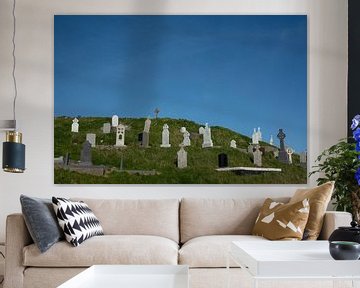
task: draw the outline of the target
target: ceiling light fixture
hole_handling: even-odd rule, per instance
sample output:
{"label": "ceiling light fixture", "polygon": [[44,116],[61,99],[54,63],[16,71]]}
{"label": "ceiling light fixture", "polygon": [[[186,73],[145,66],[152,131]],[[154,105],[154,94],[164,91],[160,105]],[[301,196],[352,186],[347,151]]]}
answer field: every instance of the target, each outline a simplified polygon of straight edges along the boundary
{"label": "ceiling light fixture", "polygon": [[15,75],[16,69],[16,59],[15,52],[16,46],[15,42],[16,30],[16,17],[15,12],[16,4],[16,0],[13,0],[12,14],[13,18],[12,52],[13,62],[12,76],[13,80],[14,89],[13,110],[13,120],[0,120],[0,130],[6,131],[6,139],[3,143],[3,169],[5,172],[18,173],[23,173],[25,169],[25,146],[22,142],[22,133],[18,132],[16,127],[16,111],[17,89],[17,84]]}

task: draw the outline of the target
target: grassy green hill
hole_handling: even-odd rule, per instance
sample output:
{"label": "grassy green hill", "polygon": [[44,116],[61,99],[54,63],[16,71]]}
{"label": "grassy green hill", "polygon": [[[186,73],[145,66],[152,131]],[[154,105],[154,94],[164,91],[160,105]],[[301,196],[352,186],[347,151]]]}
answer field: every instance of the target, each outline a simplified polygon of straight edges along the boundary
{"label": "grassy green hill", "polygon": [[[102,183],[115,184],[120,183],[135,184],[147,184],[152,183],[163,184],[167,183],[174,184],[233,184],[240,183],[244,184],[307,183],[307,171],[295,163],[299,162],[299,155],[293,155],[294,165],[280,164],[274,157],[272,153],[266,153],[263,157],[263,167],[283,168],[281,173],[265,173],[253,175],[237,175],[232,172],[216,172],[218,154],[227,153],[229,161],[229,166],[254,166],[250,155],[229,147],[230,141],[235,139],[239,148],[247,149],[250,138],[228,129],[215,126],[210,127],[215,148],[201,149],[202,136],[197,134],[200,124],[183,119],[172,119],[166,118],[152,119],[150,134],[150,148],[140,148],[138,144],[138,134],[143,131],[145,118],[121,118],[121,123],[128,126],[125,137],[126,149],[111,148],[107,149],[96,148],[92,149],[92,156],[93,164],[119,168],[121,159],[123,157],[123,170],[156,170],[160,174],[151,176],[139,175],[131,175],[125,172],[115,171],[106,176],[96,176],[67,171],[60,169],[55,169],[55,183],[60,184],[85,183]],[[71,133],[72,119],[67,117],[56,117],[55,122],[54,157],[58,157],[70,152],[72,160],[79,160],[81,148],[87,133],[96,133],[96,145],[115,145],[115,132],[108,134],[103,134],[101,129],[104,122],[111,122],[111,118],[81,118],[79,122],[80,126],[79,133]],[[183,125],[191,134],[191,146],[184,149],[188,152],[188,167],[184,169],[179,169],[175,166],[179,145],[183,139],[182,134],[179,130]],[[166,122],[169,126],[171,148],[160,148],[162,128]],[[261,142],[262,146],[270,145]]]}

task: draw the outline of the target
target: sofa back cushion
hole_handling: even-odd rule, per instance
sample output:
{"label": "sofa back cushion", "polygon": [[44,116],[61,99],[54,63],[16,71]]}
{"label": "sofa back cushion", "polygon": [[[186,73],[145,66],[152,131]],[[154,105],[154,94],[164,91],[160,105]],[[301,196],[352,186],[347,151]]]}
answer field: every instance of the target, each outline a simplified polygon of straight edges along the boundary
{"label": "sofa back cushion", "polygon": [[[264,200],[263,198],[255,199],[205,199],[185,198],[181,200],[180,211],[180,231],[181,243],[184,243],[189,240],[196,237],[208,235],[247,235],[251,234],[254,224]],[[289,198],[282,198],[282,202],[287,202]]]}
{"label": "sofa back cushion", "polygon": [[142,199],[138,200],[110,199],[84,199],[76,198],[77,201],[81,200],[85,202],[97,217],[103,229],[105,235],[152,235],[165,237],[179,243],[179,222],[178,218],[179,208],[179,199]]}

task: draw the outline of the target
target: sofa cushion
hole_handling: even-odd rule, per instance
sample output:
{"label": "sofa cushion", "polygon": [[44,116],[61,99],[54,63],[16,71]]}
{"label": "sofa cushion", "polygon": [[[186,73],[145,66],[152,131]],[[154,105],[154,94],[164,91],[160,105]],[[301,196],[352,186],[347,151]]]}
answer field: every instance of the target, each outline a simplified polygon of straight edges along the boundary
{"label": "sofa cushion", "polygon": [[23,261],[25,266],[48,267],[86,267],[97,264],[140,264],[144,265],[153,264],[165,264],[176,265],[178,261],[178,244],[171,240],[163,237],[155,236],[127,235],[105,235],[103,236],[96,236],[88,240],[76,248],[67,242],[63,241],[57,243],[49,250],[42,254],[40,252],[34,244],[24,247],[23,254]]}
{"label": "sofa cushion", "polygon": [[105,235],[150,235],[166,237],[177,242],[179,241],[179,199],[142,199],[138,200],[110,199],[85,199],[75,198],[74,200],[79,200],[84,201],[98,218],[102,226]]}
{"label": "sofa cushion", "polygon": [[60,226],[63,230],[65,235],[65,239],[74,246],[78,246],[88,239],[95,236],[103,235],[103,230],[98,219],[96,217],[92,211],[87,205],[86,203],[78,201],[71,201],[67,199],[63,198],[56,197],[52,197],[53,206]]}
{"label": "sofa cushion", "polygon": [[298,189],[290,200],[290,203],[293,203],[304,200],[305,198],[309,199],[310,207],[309,217],[305,229],[307,236],[304,240],[315,240],[319,237],[323,224],[324,216],[328,205],[331,199],[334,188],[335,181],[331,181],[323,184],[317,187],[308,189]]}
{"label": "sofa cushion", "polygon": [[[227,257],[230,246],[232,241],[269,241],[262,237],[249,235],[216,235],[212,236],[203,236],[192,239],[185,243],[179,251],[179,264],[184,265],[188,265],[192,267],[200,268],[211,267],[215,268],[226,267],[227,263]],[[232,267],[240,267],[235,262],[231,260],[229,265]]]}
{"label": "sofa cushion", "polygon": [[[185,198],[181,200],[180,213],[180,220],[181,242],[184,243],[189,240],[196,237],[210,235],[250,235],[262,203],[263,205],[264,198],[258,199],[205,199]],[[279,201],[289,201],[285,198],[279,199]]]}
{"label": "sofa cushion", "polygon": [[53,207],[51,199],[43,199],[21,195],[20,200],[23,216],[27,227],[30,234],[34,242],[38,247],[41,252],[45,252],[53,245],[57,242],[64,238],[64,234],[58,223]]}

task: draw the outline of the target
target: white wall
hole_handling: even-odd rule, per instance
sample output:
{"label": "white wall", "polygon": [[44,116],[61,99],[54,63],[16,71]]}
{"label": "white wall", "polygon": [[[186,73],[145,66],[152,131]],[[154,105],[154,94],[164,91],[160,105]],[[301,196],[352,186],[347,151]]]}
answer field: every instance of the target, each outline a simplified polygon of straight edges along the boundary
{"label": "white wall", "polygon": [[[346,135],[346,104],[347,38],[347,2],[343,0],[239,0],[235,1],[225,0],[220,1],[210,0],[195,1],[191,0],[132,0],[28,0],[18,0],[16,13],[17,17],[17,76],[19,92],[18,103],[18,126],[23,133],[27,151],[27,171],[22,176],[0,172],[0,242],[4,241],[6,215],[10,213],[20,211],[19,196],[22,193],[39,197],[48,197],[54,195],[65,196],[81,196],[97,198],[152,198],[201,197],[247,197],[284,196],[291,195],[298,186],[286,185],[127,185],[53,185],[53,178],[53,42],[53,14],[301,14],[306,13],[309,17],[309,62],[308,77],[309,81],[308,110],[308,135],[309,159],[314,160],[321,150]],[[11,119],[11,104],[13,93],[11,74],[11,35],[12,31],[11,0],[1,0],[0,8],[0,119]],[[288,109],[297,109],[290,104]],[[0,140],[5,139],[2,132]],[[315,183],[313,178],[310,185]]]}

